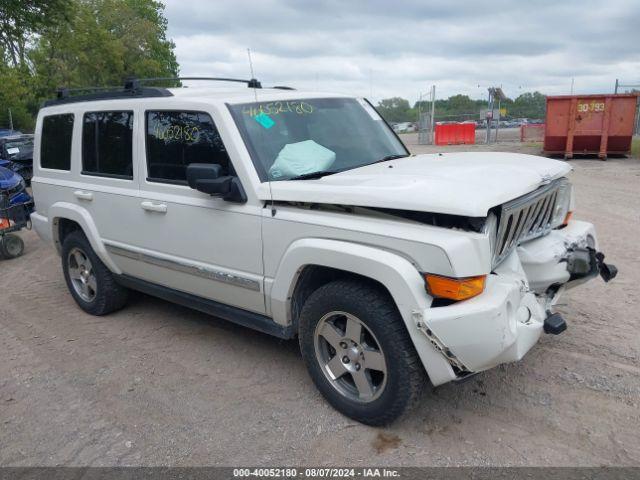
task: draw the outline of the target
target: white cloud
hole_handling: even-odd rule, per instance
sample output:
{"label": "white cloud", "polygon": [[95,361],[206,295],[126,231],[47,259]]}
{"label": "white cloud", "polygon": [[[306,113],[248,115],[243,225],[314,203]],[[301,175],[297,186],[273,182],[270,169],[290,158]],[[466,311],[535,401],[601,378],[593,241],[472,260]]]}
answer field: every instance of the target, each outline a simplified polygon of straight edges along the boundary
{"label": "white cloud", "polygon": [[507,95],[514,97],[525,91],[539,90],[547,94],[569,93],[572,76],[578,93],[611,91],[616,77],[640,81],[640,4],[635,0],[563,0],[468,2],[406,0],[402,1],[374,0],[363,2],[300,0],[227,1],[191,0],[167,0],[166,13],[169,23],[169,34],[176,43],[176,51],[183,75],[224,75],[248,78],[249,72],[246,49],[251,48],[256,76],[265,84],[291,85],[297,88],[344,92],[371,97],[374,101],[391,96],[402,96],[413,101],[434,83],[441,98],[463,92],[475,98],[484,97],[488,85],[502,85]]}

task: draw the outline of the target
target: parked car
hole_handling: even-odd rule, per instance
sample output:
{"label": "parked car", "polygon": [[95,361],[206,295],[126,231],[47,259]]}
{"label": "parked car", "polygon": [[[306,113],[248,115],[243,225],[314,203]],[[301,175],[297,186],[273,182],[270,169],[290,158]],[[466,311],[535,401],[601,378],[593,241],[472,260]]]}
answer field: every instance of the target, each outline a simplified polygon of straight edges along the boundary
{"label": "parked car", "polygon": [[0,128],[0,138],[2,137],[9,136],[20,135],[21,133],[20,131],[9,129],[4,128]]}
{"label": "parked car", "polygon": [[503,363],[521,360],[544,333],[560,334],[567,324],[552,307],[563,292],[601,274],[606,281],[615,276],[615,268],[603,262],[593,224],[572,219],[574,190],[566,176],[572,168],[565,162],[530,155],[490,152],[412,155],[367,101],[349,96],[263,88],[253,79],[250,89],[231,92],[205,88],[142,88],[133,80],[123,90],[50,100],[37,116],[33,188],[37,209],[31,219],[39,235],[58,250],[68,289],[80,308],[93,315],[104,315],[124,307],[131,289],[146,292],[287,340],[297,337],[306,367],[318,389],[339,412],[372,426],[392,422],[417,398],[426,373],[434,386],[463,379]]}
{"label": "parked car", "polygon": [[29,186],[33,170],[32,166],[33,162],[33,135],[24,135],[18,135],[8,136],[0,138],[0,166],[11,169],[23,177]]}
{"label": "parked car", "polygon": [[9,169],[0,166],[0,258],[15,258],[21,255],[24,249],[24,242],[15,233],[28,225],[29,215],[33,208],[33,200],[26,190],[24,180],[20,175]]}
{"label": "parked car", "polygon": [[402,122],[400,123],[394,124],[393,129],[396,133],[409,133],[416,132],[417,128],[415,124],[411,122]]}

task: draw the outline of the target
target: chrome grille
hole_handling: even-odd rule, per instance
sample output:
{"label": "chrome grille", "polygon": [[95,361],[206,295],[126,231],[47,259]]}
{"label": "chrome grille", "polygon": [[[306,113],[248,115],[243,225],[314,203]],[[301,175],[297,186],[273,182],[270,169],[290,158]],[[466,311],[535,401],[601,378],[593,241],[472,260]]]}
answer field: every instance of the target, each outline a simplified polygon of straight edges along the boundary
{"label": "chrome grille", "polygon": [[558,179],[524,196],[502,205],[502,212],[499,220],[493,260],[493,266],[499,265],[520,243],[547,234],[552,228],[551,223],[555,206],[558,199],[558,190],[562,184],[566,183],[566,179]]}

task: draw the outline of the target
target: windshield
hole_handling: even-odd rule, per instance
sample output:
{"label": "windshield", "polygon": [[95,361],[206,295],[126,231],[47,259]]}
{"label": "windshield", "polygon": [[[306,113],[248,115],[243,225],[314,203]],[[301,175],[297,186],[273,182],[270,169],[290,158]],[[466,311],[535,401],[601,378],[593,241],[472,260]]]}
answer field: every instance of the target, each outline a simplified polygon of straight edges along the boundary
{"label": "windshield", "polygon": [[256,169],[262,181],[272,181],[287,180],[306,175],[323,172],[327,174],[352,169],[391,157],[408,156],[407,150],[378,114],[366,101],[350,98],[324,98],[267,102],[261,102],[233,105],[229,107],[252,157]]}
{"label": "windshield", "polygon": [[20,153],[30,153],[33,149],[33,139],[29,138],[25,139],[20,139],[8,141],[4,144],[3,149],[0,145],[0,159],[3,153],[2,149],[10,156],[14,156]]}

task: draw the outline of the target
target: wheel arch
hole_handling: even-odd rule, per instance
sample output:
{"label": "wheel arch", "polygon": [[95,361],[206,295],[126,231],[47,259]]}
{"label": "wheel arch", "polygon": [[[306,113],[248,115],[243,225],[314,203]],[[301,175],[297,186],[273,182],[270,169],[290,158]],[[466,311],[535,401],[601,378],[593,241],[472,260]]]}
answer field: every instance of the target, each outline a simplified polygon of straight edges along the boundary
{"label": "wheel arch", "polygon": [[290,301],[289,310],[290,321],[293,326],[293,330],[297,332],[299,318],[302,307],[309,296],[316,290],[326,284],[338,280],[346,280],[348,279],[359,282],[369,284],[383,292],[393,300],[393,298],[387,287],[382,283],[375,279],[360,274],[337,268],[315,264],[309,264],[302,267],[294,286]]}
{"label": "wheel arch", "polygon": [[70,203],[60,202],[49,208],[48,215],[51,220],[52,238],[57,251],[61,255],[64,238],[72,231],[79,230],[83,232],[96,254],[100,259],[113,273],[120,274],[121,272],[111,259],[102,241],[97,227],[90,214],[86,209]]}
{"label": "wheel arch", "polygon": [[455,374],[449,363],[441,353],[437,351],[424,334],[419,331],[413,320],[413,313],[430,308],[431,298],[425,291],[424,281],[416,267],[407,259],[395,253],[371,246],[342,241],[322,239],[302,239],[293,243],[283,256],[268,294],[270,302],[272,316],[276,322],[285,325],[295,325],[304,299],[316,288],[336,278],[353,278],[372,283],[384,289],[395,303],[421,360],[433,384],[437,385],[455,379]]}

